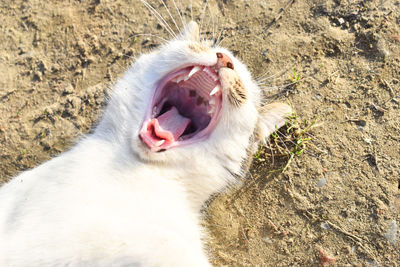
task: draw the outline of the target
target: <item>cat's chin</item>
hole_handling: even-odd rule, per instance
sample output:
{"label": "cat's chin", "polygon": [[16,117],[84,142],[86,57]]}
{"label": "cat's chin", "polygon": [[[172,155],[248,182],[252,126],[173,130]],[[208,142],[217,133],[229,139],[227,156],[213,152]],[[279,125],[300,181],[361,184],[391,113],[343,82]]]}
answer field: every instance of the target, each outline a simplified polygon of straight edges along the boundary
{"label": "cat's chin", "polygon": [[138,136],[142,143],[143,147],[151,152],[162,152],[173,148],[196,143],[205,140],[213,131],[218,123],[223,103],[222,88],[218,73],[218,66],[188,65],[173,71],[160,80],[155,89],[151,102],[148,106]]}

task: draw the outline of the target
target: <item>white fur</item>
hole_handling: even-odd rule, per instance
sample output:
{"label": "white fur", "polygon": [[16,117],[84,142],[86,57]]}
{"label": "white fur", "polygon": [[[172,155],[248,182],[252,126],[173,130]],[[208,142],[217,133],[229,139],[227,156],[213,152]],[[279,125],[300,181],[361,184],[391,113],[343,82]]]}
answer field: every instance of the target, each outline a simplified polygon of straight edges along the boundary
{"label": "white fur", "polygon": [[[252,134],[260,120],[257,109],[259,105],[259,90],[253,81],[247,68],[224,49],[208,47],[208,51],[197,53],[188,48],[193,36],[185,30],[180,37],[166,44],[158,50],[140,57],[116,85],[104,115],[93,134],[88,135],[70,150],[32,170],[24,172],[0,188],[0,266],[210,266],[202,245],[202,232],[199,224],[200,208],[211,194],[219,191],[235,180],[235,175],[241,175],[241,163],[246,157]],[[222,116],[218,125],[209,138],[199,143],[171,149],[161,153],[152,153],[138,140],[138,132],[157,81],[171,71],[187,63],[209,65],[216,64],[215,52],[222,52],[230,56],[248,92],[248,100],[239,108],[232,106],[224,95]],[[197,27],[192,23],[185,29],[195,32]]]}

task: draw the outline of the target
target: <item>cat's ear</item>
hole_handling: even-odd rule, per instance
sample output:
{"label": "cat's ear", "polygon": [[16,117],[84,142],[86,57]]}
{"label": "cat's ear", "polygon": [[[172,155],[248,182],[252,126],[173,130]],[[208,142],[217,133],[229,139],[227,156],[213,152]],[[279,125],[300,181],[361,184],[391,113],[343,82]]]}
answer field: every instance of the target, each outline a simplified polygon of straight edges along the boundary
{"label": "cat's ear", "polygon": [[260,109],[259,114],[259,118],[258,120],[255,134],[258,141],[263,141],[267,138],[275,131],[279,128],[285,125],[286,120],[293,112],[292,108],[289,105],[281,103],[273,103],[264,106]]}
{"label": "cat's ear", "polygon": [[197,42],[200,41],[199,28],[198,24],[196,22],[192,21],[190,21],[183,29],[180,33],[178,38],[184,40],[193,41]]}

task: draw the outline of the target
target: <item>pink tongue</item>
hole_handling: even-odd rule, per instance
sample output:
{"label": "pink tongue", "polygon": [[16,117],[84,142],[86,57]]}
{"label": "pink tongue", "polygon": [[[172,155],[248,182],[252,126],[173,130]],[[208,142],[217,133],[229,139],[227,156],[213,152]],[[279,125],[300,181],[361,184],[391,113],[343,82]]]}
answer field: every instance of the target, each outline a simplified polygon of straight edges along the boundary
{"label": "pink tongue", "polygon": [[177,109],[173,106],[170,110],[166,112],[157,118],[155,118],[152,120],[154,123],[154,131],[157,137],[161,139],[165,139],[166,141],[170,143],[178,139],[183,133],[191,121],[191,120],[187,118],[180,115]]}

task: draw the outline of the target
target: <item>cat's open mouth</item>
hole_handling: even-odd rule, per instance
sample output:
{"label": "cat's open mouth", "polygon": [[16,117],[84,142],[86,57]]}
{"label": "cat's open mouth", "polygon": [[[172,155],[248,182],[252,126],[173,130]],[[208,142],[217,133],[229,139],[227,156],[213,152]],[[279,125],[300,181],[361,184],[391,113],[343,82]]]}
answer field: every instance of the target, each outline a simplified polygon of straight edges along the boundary
{"label": "cat's open mouth", "polygon": [[152,99],[152,103],[146,113],[145,119],[139,134],[140,139],[153,151],[158,152],[174,147],[194,143],[200,141],[209,136],[217,124],[219,118],[222,102],[222,91],[218,74],[214,67],[194,65],[179,70],[169,74],[161,80]]}

